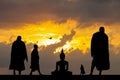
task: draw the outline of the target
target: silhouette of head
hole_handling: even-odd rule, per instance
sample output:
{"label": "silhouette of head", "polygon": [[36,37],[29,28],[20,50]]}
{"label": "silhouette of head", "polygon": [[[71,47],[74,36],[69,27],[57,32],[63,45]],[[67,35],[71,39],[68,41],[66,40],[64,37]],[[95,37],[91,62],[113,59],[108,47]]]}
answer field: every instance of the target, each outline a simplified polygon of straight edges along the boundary
{"label": "silhouette of head", "polygon": [[100,32],[103,33],[104,33],[105,30],[104,27],[101,26],[99,29]]}
{"label": "silhouette of head", "polygon": [[17,39],[17,41],[21,41],[21,36],[18,36]]}
{"label": "silhouette of head", "polygon": [[60,55],[60,59],[63,60],[65,59],[65,55],[63,51],[63,48]]}
{"label": "silhouette of head", "polygon": [[38,47],[38,45],[36,44],[34,44],[34,48],[37,49]]}

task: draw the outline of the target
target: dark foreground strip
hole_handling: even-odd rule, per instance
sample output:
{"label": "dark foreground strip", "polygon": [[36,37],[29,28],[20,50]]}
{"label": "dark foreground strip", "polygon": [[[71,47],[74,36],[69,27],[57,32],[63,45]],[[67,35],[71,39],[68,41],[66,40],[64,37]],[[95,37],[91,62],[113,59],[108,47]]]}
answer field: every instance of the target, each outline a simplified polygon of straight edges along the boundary
{"label": "dark foreground strip", "polygon": [[0,80],[120,80],[120,75],[104,75],[98,76],[100,75],[95,75],[89,76],[91,75],[79,75],[65,76],[59,76],[45,75],[40,75],[42,76],[38,75],[31,75],[33,76],[27,75],[19,75],[21,76],[17,75],[15,76],[13,75],[0,75]]}

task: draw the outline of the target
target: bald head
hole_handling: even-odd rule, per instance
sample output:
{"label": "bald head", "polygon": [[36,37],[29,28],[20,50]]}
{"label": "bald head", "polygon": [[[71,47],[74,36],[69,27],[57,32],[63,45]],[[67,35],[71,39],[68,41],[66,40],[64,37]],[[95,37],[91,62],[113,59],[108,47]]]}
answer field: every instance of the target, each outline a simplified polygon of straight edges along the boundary
{"label": "bald head", "polygon": [[99,32],[104,33],[105,31],[104,27],[101,26],[99,29]]}
{"label": "bald head", "polygon": [[21,36],[18,36],[17,39],[19,41],[21,41]]}

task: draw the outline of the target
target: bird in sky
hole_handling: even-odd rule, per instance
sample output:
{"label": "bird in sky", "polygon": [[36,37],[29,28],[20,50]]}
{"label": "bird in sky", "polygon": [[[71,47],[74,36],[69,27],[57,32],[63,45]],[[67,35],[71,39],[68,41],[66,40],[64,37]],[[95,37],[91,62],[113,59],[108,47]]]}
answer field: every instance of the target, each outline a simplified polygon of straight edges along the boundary
{"label": "bird in sky", "polygon": [[51,39],[52,39],[52,37],[48,38]]}

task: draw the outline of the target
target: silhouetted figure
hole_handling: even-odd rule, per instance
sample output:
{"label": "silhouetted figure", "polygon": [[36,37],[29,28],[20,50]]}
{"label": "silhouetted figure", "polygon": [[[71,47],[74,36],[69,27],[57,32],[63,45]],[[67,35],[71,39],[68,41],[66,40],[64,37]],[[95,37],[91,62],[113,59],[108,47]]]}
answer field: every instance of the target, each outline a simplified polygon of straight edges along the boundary
{"label": "silhouetted figure", "polygon": [[81,69],[80,75],[84,75],[85,74],[85,70],[83,65],[81,63],[80,71]]}
{"label": "silhouetted figure", "polygon": [[27,53],[25,44],[22,40],[21,42],[21,36],[18,36],[16,41],[13,42],[11,52],[11,60],[9,69],[12,70],[13,70],[13,74],[16,75],[16,71],[15,73],[16,70],[19,71],[19,75],[21,75],[21,71],[25,70],[25,65],[24,64],[25,58],[27,62],[28,60]]}
{"label": "silhouetted figure", "polygon": [[56,70],[52,72],[52,75],[72,75],[72,72],[68,71],[68,69],[69,65],[67,61],[65,61],[65,55],[63,51],[63,48],[60,55],[60,62],[59,60],[56,64]]}
{"label": "silhouetted figure", "polygon": [[31,67],[30,65],[31,70],[30,75],[32,75],[32,71],[33,72],[37,70],[39,73],[39,75],[41,75],[39,65],[39,58],[38,51],[38,47],[35,43],[34,48],[31,54]]}
{"label": "silhouetted figure", "polygon": [[108,39],[108,37],[105,33],[104,27],[100,27],[99,30],[99,32],[94,33],[91,41],[91,55],[93,59],[92,62],[90,75],[94,74],[93,73],[94,68],[95,68],[96,66],[97,70],[99,70],[99,75],[101,75],[103,69],[104,70],[108,70],[110,68],[109,55]]}

